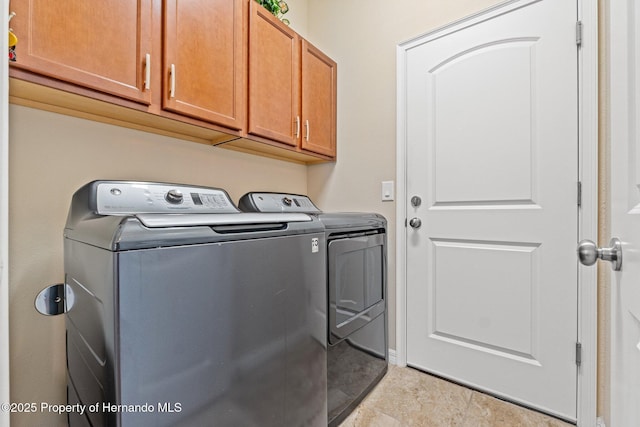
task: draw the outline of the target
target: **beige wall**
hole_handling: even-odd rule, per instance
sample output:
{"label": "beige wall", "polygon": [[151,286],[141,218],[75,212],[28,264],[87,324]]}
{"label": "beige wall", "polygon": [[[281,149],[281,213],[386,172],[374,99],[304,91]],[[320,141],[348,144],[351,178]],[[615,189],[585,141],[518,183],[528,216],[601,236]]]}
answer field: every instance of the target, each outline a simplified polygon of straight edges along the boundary
{"label": "beige wall", "polygon": [[309,0],[285,0],[289,6],[289,11],[283,17],[290,21],[290,27],[303,37],[308,38],[308,23],[309,19],[308,10],[308,4]]}
{"label": "beige wall", "polygon": [[[63,317],[45,317],[36,312],[33,305],[36,294],[49,284],[63,282],[63,230],[72,193],[83,184],[94,179],[124,179],[178,182],[221,187],[228,190],[235,202],[246,191],[259,189],[305,193],[307,189],[306,166],[269,159],[175,139],[88,121],[18,106],[10,106],[10,306],[11,402],[37,402],[64,403],[66,399],[65,356],[65,330]],[[65,418],[43,414],[12,416],[12,426],[57,425],[64,425]]]}
{"label": "beige wall", "polygon": [[399,0],[391,2],[383,0],[309,0],[309,36],[313,43],[332,57],[338,64],[338,160],[336,164],[323,164],[310,167],[308,177],[310,196],[325,210],[375,211],[383,214],[389,221],[389,267],[390,347],[395,349],[395,202],[381,202],[381,180],[396,180],[396,46],[401,42],[434,29],[500,2],[499,0]]}

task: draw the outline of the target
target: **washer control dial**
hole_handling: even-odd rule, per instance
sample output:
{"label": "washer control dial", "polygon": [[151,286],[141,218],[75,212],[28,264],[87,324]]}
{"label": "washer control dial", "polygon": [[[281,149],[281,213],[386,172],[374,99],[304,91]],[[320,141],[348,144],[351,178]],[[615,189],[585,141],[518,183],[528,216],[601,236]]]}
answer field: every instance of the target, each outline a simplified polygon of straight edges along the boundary
{"label": "washer control dial", "polygon": [[165,199],[168,203],[176,205],[182,203],[184,198],[183,194],[180,190],[176,189],[172,189],[167,192],[167,194],[166,192]]}
{"label": "washer control dial", "polygon": [[287,205],[289,208],[292,204],[292,199],[288,197],[283,197],[282,201],[286,207]]}

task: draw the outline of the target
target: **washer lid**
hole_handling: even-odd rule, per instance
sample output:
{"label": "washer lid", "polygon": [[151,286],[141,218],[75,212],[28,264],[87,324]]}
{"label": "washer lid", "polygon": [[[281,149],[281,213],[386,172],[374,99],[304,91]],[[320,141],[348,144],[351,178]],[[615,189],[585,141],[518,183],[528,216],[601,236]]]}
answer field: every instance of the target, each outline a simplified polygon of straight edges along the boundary
{"label": "washer lid", "polygon": [[296,222],[307,222],[312,220],[311,216],[300,213],[223,213],[221,214],[136,214],[135,216],[145,227],[152,228],[183,227],[202,226],[239,225],[245,225],[276,224]]}

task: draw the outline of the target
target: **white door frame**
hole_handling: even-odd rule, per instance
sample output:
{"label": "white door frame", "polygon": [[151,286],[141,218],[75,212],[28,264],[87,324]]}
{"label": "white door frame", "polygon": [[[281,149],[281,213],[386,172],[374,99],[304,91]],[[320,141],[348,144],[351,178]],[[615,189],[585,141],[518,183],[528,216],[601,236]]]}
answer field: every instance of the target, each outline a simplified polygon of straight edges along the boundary
{"label": "white door frame", "polygon": [[[0,62],[0,404],[9,402],[9,332],[8,257],[8,141],[8,56],[7,45],[3,44],[4,48]],[[0,27],[0,34],[6,35],[8,31],[9,0],[0,0],[2,5],[2,17]],[[9,427],[9,412],[0,410],[0,427]]]}
{"label": "white door frame", "polygon": [[[582,21],[582,41],[578,56],[579,70],[579,168],[582,187],[581,206],[579,218],[579,239],[590,239],[597,242],[598,130],[598,9],[597,0],[578,0],[578,20]],[[396,173],[397,189],[396,216],[396,365],[406,366],[406,338],[407,334],[406,305],[406,195],[407,178],[406,101],[404,93],[406,82],[406,52],[411,47],[459,30],[467,26],[538,0],[507,0],[495,6],[400,44],[397,49],[397,165]],[[582,360],[578,377],[578,403],[577,414],[578,426],[596,426],[597,360],[597,270],[580,268],[578,275],[579,286],[578,337],[582,346]]]}

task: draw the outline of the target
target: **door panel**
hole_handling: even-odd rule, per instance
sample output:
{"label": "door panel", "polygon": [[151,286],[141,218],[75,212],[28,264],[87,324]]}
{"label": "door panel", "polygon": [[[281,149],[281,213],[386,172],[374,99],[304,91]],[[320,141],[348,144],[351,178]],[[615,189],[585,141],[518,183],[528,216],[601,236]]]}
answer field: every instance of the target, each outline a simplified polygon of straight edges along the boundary
{"label": "door panel", "polygon": [[[535,140],[532,130],[535,126],[532,110],[534,106],[532,100],[535,96],[534,65],[532,61],[536,41],[501,40],[493,44],[476,46],[469,51],[449,57],[445,46],[442,55],[446,59],[428,72],[428,97],[430,101],[427,116],[435,133],[433,140],[434,152],[432,159],[435,189],[434,194],[436,204],[470,202],[496,203],[532,201],[532,164],[535,160],[533,148]],[[483,141],[481,144],[468,144],[469,140]]]}
{"label": "door panel", "polygon": [[[503,357],[522,357],[535,360],[535,329],[532,315],[537,309],[538,302],[535,296],[538,284],[534,275],[538,262],[536,252],[538,245],[506,245],[499,242],[446,241],[432,238],[434,261],[433,294],[431,298],[433,311],[433,338],[491,353],[501,352]],[[505,299],[511,303],[505,304]],[[461,270],[460,265],[466,266]]]}
{"label": "door panel", "polygon": [[407,364],[414,366],[571,420],[576,420],[577,271],[575,253],[578,225],[576,189],[578,178],[577,46],[575,42],[576,2],[523,1],[507,13],[497,13],[472,25],[461,25],[441,37],[433,37],[406,52],[407,141],[407,197],[419,196],[424,200],[417,208],[407,202],[407,216],[422,219],[421,228],[407,228]]}

